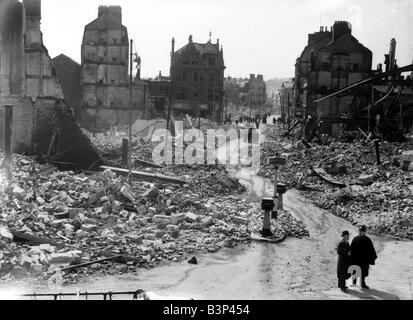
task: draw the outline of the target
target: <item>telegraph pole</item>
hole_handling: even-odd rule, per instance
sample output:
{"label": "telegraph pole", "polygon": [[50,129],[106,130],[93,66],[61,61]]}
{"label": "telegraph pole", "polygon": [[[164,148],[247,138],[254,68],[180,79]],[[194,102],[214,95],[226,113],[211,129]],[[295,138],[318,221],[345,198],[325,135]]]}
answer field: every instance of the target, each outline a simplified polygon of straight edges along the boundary
{"label": "telegraph pole", "polygon": [[133,69],[133,41],[131,38],[130,43],[130,80],[129,78],[130,84],[130,90],[129,95],[130,93],[129,100],[130,104],[129,113],[129,148],[128,161],[129,173],[128,177],[129,181],[131,181],[132,175],[132,100],[133,96],[132,87],[133,75],[132,77]]}
{"label": "telegraph pole", "polygon": [[226,99],[225,114],[225,120],[227,120],[228,116],[228,95],[226,92]]}
{"label": "telegraph pole", "polygon": [[287,96],[287,108],[288,112],[287,110],[288,115],[286,116],[288,117],[287,120],[288,128],[286,129],[290,130],[291,119],[290,112],[290,94],[288,91]]}

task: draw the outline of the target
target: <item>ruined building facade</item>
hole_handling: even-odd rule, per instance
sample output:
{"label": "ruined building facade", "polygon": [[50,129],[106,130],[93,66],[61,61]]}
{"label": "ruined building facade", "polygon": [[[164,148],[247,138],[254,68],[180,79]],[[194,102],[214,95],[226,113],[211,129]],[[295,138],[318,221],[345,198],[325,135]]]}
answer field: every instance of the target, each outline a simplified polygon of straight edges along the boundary
{"label": "ruined building facade", "polygon": [[64,103],[64,96],[56,75],[56,71],[47,50],[43,44],[40,27],[41,15],[41,0],[25,0],[21,2],[14,0],[1,0],[0,5],[0,132],[1,149],[5,144],[5,105],[13,105],[11,148],[13,152],[19,153],[52,155],[61,152],[65,161],[78,164],[83,167],[88,167],[99,158],[96,150],[90,145],[90,141],[83,135],[75,119],[73,110]]}
{"label": "ruined building facade", "polygon": [[55,67],[57,78],[62,88],[65,99],[65,101],[74,111],[77,119],[81,119],[80,98],[80,73],[81,69],[79,64],[75,61],[69,57],[63,54],[61,54],[52,59],[53,66]]}
{"label": "ruined building facade", "polygon": [[[118,6],[100,6],[98,10],[98,18],[91,22],[85,27],[81,52],[81,87],[82,125],[86,128],[92,130],[99,130],[106,129],[112,125],[129,124],[130,95],[129,90],[129,42],[127,28],[122,25],[122,9]],[[144,105],[144,85],[135,78],[132,85],[133,89],[132,99],[133,121],[142,116]]]}
{"label": "ruined building facade", "polygon": [[296,62],[295,81],[294,88],[295,108],[294,113],[299,114],[304,118],[320,119],[324,124],[324,130],[328,133],[335,135],[340,131],[343,118],[356,112],[362,106],[368,104],[371,96],[371,86],[360,87],[356,92],[352,91],[317,104],[313,102],[320,98],[368,77],[371,73],[372,67],[372,52],[361,44],[352,34],[352,28],[350,23],[343,21],[336,21],[330,30],[321,26],[319,33],[309,34],[308,44]]}
{"label": "ruined building facade", "polygon": [[193,42],[192,36],[190,36],[187,45],[176,51],[175,50],[175,39],[172,40],[171,65],[170,73],[172,84],[172,104],[174,113],[185,113],[196,116],[200,113],[201,117],[212,119],[218,121],[222,120],[223,114],[224,80],[224,75],[225,67],[222,47],[220,47],[219,40],[213,44],[210,39],[206,44]]}
{"label": "ruined building facade", "polygon": [[254,74],[250,74],[250,77],[244,88],[244,95],[242,100],[244,105],[251,106],[256,110],[260,110],[264,108],[266,104],[267,100],[266,84],[264,80],[263,75],[258,74],[257,76]]}

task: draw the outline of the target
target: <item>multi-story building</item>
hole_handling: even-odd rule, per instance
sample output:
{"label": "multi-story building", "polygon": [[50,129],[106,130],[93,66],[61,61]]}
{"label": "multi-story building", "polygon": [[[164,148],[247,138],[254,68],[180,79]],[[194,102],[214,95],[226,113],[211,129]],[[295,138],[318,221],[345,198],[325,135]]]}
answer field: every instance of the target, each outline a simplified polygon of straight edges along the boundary
{"label": "multi-story building", "polygon": [[290,123],[292,118],[294,118],[294,112],[293,107],[294,95],[293,82],[283,82],[281,87],[278,91],[279,97],[278,99],[280,107],[282,120],[283,119],[287,120],[288,123]]}
{"label": "multi-story building", "polygon": [[[81,82],[81,101],[83,113],[82,123],[85,128],[92,129],[104,129],[112,125],[128,124],[130,119],[129,112],[130,105],[129,90],[129,62],[129,44],[127,28],[122,25],[122,10],[120,6],[100,6],[98,10],[98,18],[91,22],[85,27],[82,45]],[[133,121],[142,115],[144,107],[144,84],[136,79],[132,83],[133,91],[132,99]]]}
{"label": "multi-story building", "polygon": [[226,103],[232,104],[238,106],[240,106],[241,102],[241,94],[243,91],[243,89],[247,80],[240,78],[233,78],[229,76],[224,79],[225,102]]}
{"label": "multi-story building", "polygon": [[356,112],[362,106],[369,103],[371,89],[369,85],[361,87],[355,92],[351,91],[317,104],[313,101],[361,80],[369,76],[372,69],[372,52],[361,44],[352,34],[352,28],[350,23],[343,21],[336,21],[330,30],[321,26],[319,33],[309,34],[308,44],[296,62],[295,83],[295,114],[301,114],[304,119],[318,119],[322,121],[325,132],[335,135],[341,130],[341,126],[347,116]]}
{"label": "multi-story building", "polygon": [[[163,116],[167,114],[168,106],[169,108],[169,103],[171,88],[171,82],[169,77],[162,76],[160,71],[158,77],[147,79],[143,79],[147,87],[146,92],[150,101],[154,107],[154,111]],[[147,112],[145,112],[145,116],[148,116]]]}
{"label": "multi-story building", "polygon": [[41,24],[41,0],[1,0],[0,5],[0,144],[2,149],[8,139],[11,152],[52,157],[54,161],[67,163],[71,168],[79,166],[85,169],[94,169],[102,164],[96,148],[92,147],[90,141],[82,132],[75,119],[73,111],[64,101],[66,98],[63,93],[62,87],[56,75],[56,69],[43,42],[43,35],[40,28]]}
{"label": "multi-story building", "polygon": [[252,105],[254,108],[258,108],[259,109],[265,106],[267,99],[266,85],[264,80],[263,75],[258,74],[260,75],[255,76],[255,74],[250,74],[250,76],[249,80],[246,84],[245,88],[246,92],[244,92],[248,94],[248,99],[247,103]]}
{"label": "multi-story building", "polygon": [[225,68],[222,46],[221,48],[218,40],[213,44],[210,39],[206,44],[193,42],[192,36],[190,36],[187,45],[176,51],[175,50],[175,39],[172,39],[171,66],[170,72],[172,84],[172,110],[176,113],[185,113],[196,116],[199,112],[202,117],[209,118],[218,121],[223,119],[224,74]]}

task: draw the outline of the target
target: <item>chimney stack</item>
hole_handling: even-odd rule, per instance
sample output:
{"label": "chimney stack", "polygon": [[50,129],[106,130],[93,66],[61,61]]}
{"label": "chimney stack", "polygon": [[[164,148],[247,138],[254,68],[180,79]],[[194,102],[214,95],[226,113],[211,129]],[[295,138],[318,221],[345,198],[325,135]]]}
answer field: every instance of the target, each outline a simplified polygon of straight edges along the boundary
{"label": "chimney stack", "polygon": [[389,71],[393,71],[395,69],[396,63],[396,42],[395,38],[392,38],[390,43],[389,60]]}
{"label": "chimney stack", "polygon": [[175,52],[175,39],[173,36],[172,40],[172,44],[171,57]]}
{"label": "chimney stack", "polygon": [[333,26],[333,30],[332,41],[334,41],[346,34],[349,33],[351,34],[352,30],[352,27],[350,23],[346,21],[335,21],[334,25]]}
{"label": "chimney stack", "polygon": [[26,15],[29,16],[34,17],[40,20],[41,16],[41,0],[24,0],[23,3],[26,10]]}

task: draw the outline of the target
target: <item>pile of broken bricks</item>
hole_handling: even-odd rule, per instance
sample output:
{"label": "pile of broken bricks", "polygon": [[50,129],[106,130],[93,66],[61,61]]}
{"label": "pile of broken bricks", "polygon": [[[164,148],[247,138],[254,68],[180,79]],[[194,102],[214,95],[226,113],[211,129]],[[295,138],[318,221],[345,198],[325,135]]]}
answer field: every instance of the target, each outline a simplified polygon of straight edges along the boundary
{"label": "pile of broken bricks", "polygon": [[335,139],[321,145],[313,143],[309,146],[301,141],[283,137],[277,128],[267,128],[266,137],[271,137],[262,147],[262,167],[260,173],[263,177],[273,178],[273,168],[267,164],[269,157],[276,153],[283,154],[288,158],[287,165],[281,168],[279,172],[281,182],[286,183],[288,187],[306,191],[305,195],[318,206],[346,219],[356,225],[365,224],[370,228],[370,232],[394,236],[398,238],[413,239],[413,147],[411,143],[380,142],[380,166],[377,161],[374,144],[362,136],[353,142],[345,142]]}
{"label": "pile of broken bricks", "polygon": [[[251,230],[262,226],[261,211],[258,204],[242,200],[240,196],[245,190],[237,181],[226,176],[222,168],[180,168],[178,178],[188,180],[184,185],[157,182],[135,181],[129,182],[124,178],[109,170],[92,174],[59,171],[53,166],[39,164],[29,157],[13,155],[13,182],[8,184],[2,179],[0,194],[0,279],[5,282],[17,279],[31,279],[35,281],[46,281],[58,271],[63,271],[64,282],[75,283],[83,277],[137,272],[139,268],[153,267],[172,262],[184,261],[202,253],[214,252],[243,243],[249,243]],[[275,227],[279,232],[293,236],[300,234],[299,230],[291,230],[280,222]],[[291,228],[297,227],[289,219]]]}

